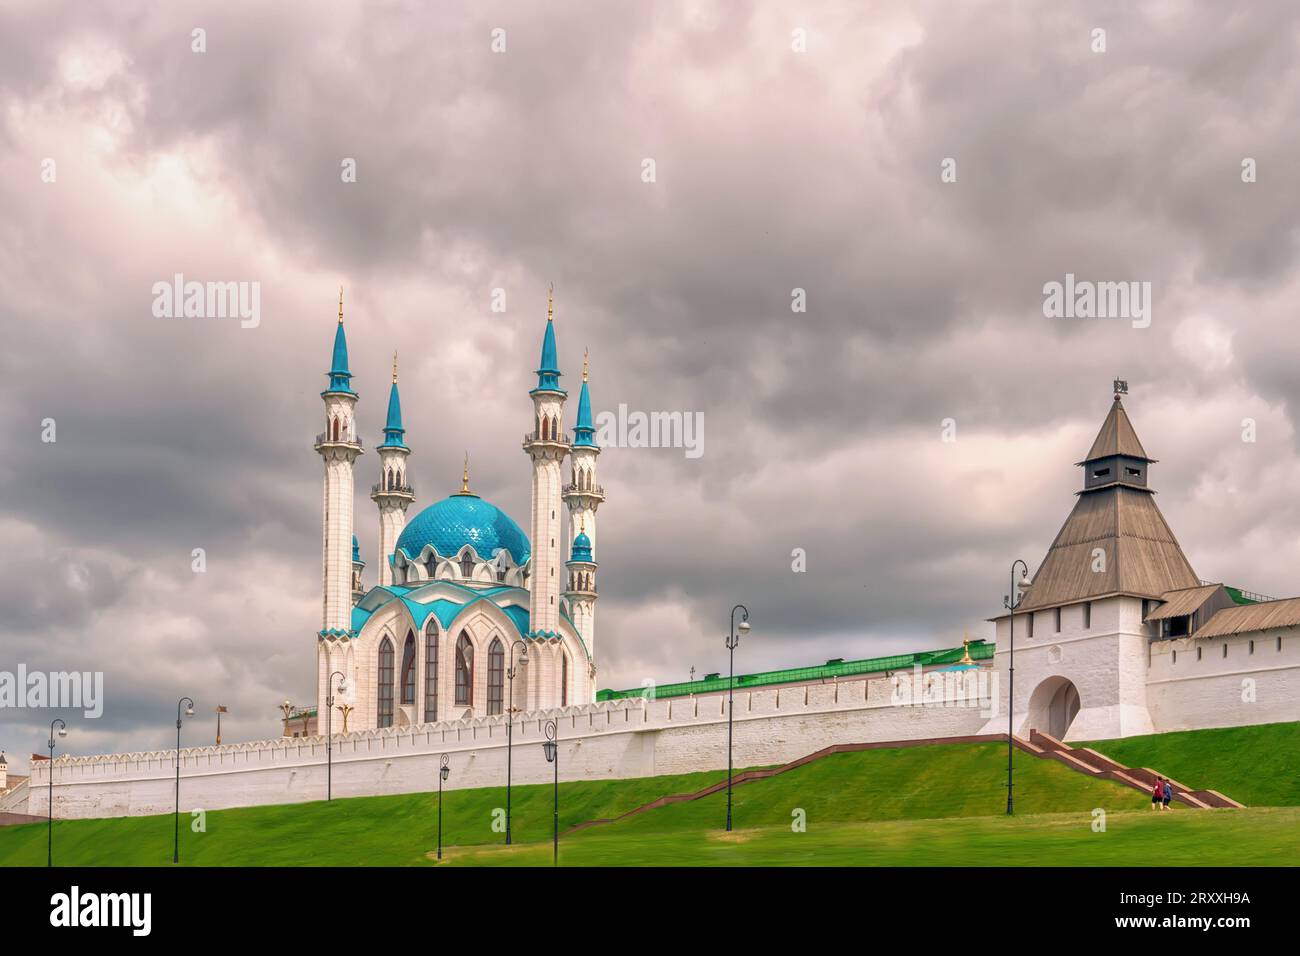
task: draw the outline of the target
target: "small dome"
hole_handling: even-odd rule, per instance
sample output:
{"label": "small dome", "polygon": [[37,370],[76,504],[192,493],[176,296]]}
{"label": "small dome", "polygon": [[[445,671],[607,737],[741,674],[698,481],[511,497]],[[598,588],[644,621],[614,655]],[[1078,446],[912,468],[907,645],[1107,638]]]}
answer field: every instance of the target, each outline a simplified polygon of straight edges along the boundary
{"label": "small dome", "polygon": [[580,531],[573,541],[571,552],[571,560],[578,561],[593,562],[591,541],[584,531]]}
{"label": "small dome", "polygon": [[491,560],[503,549],[507,550],[516,564],[521,566],[529,560],[531,550],[528,538],[516,522],[494,505],[474,494],[455,494],[423,509],[408,523],[397,541],[397,547],[411,558],[417,558],[426,545],[432,545],[442,557],[453,557],[466,545],[471,545],[481,559]]}

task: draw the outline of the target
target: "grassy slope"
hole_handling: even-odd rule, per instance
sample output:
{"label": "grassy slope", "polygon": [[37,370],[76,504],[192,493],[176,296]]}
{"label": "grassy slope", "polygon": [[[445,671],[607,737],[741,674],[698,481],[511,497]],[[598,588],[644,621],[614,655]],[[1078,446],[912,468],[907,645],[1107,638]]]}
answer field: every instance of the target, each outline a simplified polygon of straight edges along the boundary
{"label": "grassy slope", "polygon": [[[424,862],[424,853],[437,845],[437,792],[433,793],[367,797],[208,812],[206,833],[190,833],[188,814],[181,817],[182,862],[197,865],[409,865]],[[66,865],[153,865],[171,862],[173,834],[171,815],[54,822],[55,863]],[[613,816],[670,792],[693,791],[718,781],[717,771],[685,775],[621,780],[561,783],[561,828],[586,820]],[[505,808],[505,787],[444,792],[443,825],[445,845],[502,842],[503,834],[492,830],[494,809]],[[548,785],[514,786],[512,800],[512,836],[519,842],[549,840],[552,823],[552,788]],[[0,865],[45,865],[45,824],[0,827]]]}
{"label": "grassy slope", "polygon": [[[810,827],[824,822],[970,816],[1000,813],[1005,804],[1003,747],[992,745],[956,745],[840,754],[765,781],[735,789],[735,819],[744,826],[789,825],[793,808],[805,809]],[[184,862],[199,865],[410,864],[424,862],[424,854],[436,845],[436,794],[412,794],[210,812],[206,834],[182,833]],[[169,861],[172,835],[170,816],[55,822],[57,859],[66,864],[150,865]],[[1016,752],[1017,806],[1022,813],[1128,809],[1143,806],[1143,795],[1106,781],[1091,780],[1061,766]],[[614,815],[666,793],[687,792],[719,780],[719,773],[561,784],[561,826]],[[503,837],[491,829],[493,809],[504,806],[504,788],[447,792],[444,807],[444,844],[496,843]],[[625,834],[680,833],[698,843],[700,830],[719,827],[725,818],[725,793],[701,800],[662,808],[601,829]],[[551,834],[551,787],[515,787],[513,820],[516,841],[545,841]],[[0,829],[0,865],[40,864],[44,855],[45,827],[36,825]]]}
{"label": "grassy slope", "polygon": [[1167,733],[1091,743],[1087,745],[1129,766],[1148,767],[1168,774],[1187,786],[1217,790],[1249,806],[1300,806],[1300,722]]}
{"label": "grassy slope", "polygon": [[[733,791],[733,815],[736,825],[789,827],[794,810],[803,809],[808,823],[968,817],[1003,813],[1006,801],[1006,747],[999,744],[960,744],[836,754],[767,780],[745,785]],[[1014,754],[1016,810],[1021,814],[1143,808],[1148,802],[1143,794],[1105,780],[1091,779],[1054,762],[1033,757],[1016,750]],[[701,800],[671,805],[629,819],[618,825],[622,831],[655,832],[704,829],[725,823],[725,792]]]}
{"label": "grassy slope", "polygon": [[[840,754],[735,790],[734,816],[741,835],[718,835],[725,816],[725,793],[660,809],[567,837],[563,842],[567,862],[594,864],[818,863],[992,865],[1000,863],[1143,864],[1154,858],[1170,864],[1261,864],[1300,861],[1300,810],[1151,814],[1143,794],[1015,751],[1017,817],[1005,820],[1005,748],[997,744],[936,746]],[[210,812],[206,834],[191,834],[182,818],[183,861],[197,865],[421,865],[436,844],[436,793],[377,797]],[[1097,749],[1129,764],[1159,768],[1191,785],[1213,787],[1252,805],[1300,805],[1295,777],[1297,724],[1189,732],[1098,743]],[[492,830],[493,810],[504,806],[504,787],[446,793],[443,837],[454,863],[548,863],[552,788],[543,785],[514,788],[515,842],[538,844],[500,852],[482,845],[501,843],[502,835]],[[172,820],[167,816],[55,822],[56,861],[68,865],[155,865],[171,859]],[[612,816],[662,795],[694,790],[719,780],[719,772],[678,776],[560,784],[561,829],[589,819]],[[0,827],[0,865],[41,865],[44,859],[45,827]],[[1092,833],[1092,809],[1106,810],[1108,834]],[[792,812],[804,810],[807,833],[791,833]]]}
{"label": "grassy slope", "polygon": [[[971,817],[958,820],[899,820],[870,823],[810,823],[806,833],[793,833],[789,826],[742,829],[729,834],[719,829],[658,833],[623,831],[624,823],[585,831],[560,841],[561,866],[795,866],[1152,866],[1294,866],[1300,863],[1300,808],[1265,808],[1248,810],[1214,810],[1160,813],[1147,810],[1107,813],[1105,833],[1094,832],[1088,813]],[[521,846],[453,849],[444,857],[444,865],[552,865],[550,844]]]}

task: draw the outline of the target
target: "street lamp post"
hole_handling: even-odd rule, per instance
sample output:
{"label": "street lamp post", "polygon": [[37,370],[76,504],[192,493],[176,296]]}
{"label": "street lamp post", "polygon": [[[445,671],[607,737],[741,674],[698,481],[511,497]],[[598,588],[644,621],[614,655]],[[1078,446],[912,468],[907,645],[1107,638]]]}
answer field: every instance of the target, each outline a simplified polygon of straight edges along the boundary
{"label": "street lamp post", "polygon": [[[1004,605],[1009,611],[1008,722],[1007,761],[1007,797],[1006,814],[1013,815],[1013,786],[1012,765],[1014,718],[1014,618],[1016,610],[1024,600],[1024,592],[1029,588],[1027,563],[1020,559],[1015,559],[1010,570],[1011,592],[1004,597]],[[1014,575],[1018,565],[1021,569],[1021,580],[1017,583]]]}
{"label": "street lamp post", "polygon": [[179,863],[179,789],[180,767],[180,750],[182,719],[182,705],[186,705],[184,712],[184,716],[194,716],[194,701],[188,697],[184,697],[178,700],[176,725],[177,737],[175,762],[176,768],[174,824],[174,850],[173,863]]}
{"label": "street lamp post", "polygon": [[279,706],[282,712],[284,720],[284,737],[290,736],[289,721],[294,709],[294,707],[290,700],[286,699]]}
{"label": "street lamp post", "polygon": [[507,721],[507,786],[506,845],[510,845],[512,841],[511,818],[512,758],[512,734],[514,705],[513,682],[516,672],[514,656],[515,647],[520,646],[524,648],[520,658],[520,664],[527,662],[527,646],[524,641],[517,639],[511,644],[509,666],[507,670],[508,686],[508,699],[506,703]]}
{"label": "street lamp post", "polygon": [[558,729],[557,721],[553,719],[546,723],[545,731],[547,739],[543,746],[545,755],[548,762],[553,764],[554,769],[553,796],[553,866],[558,865],[558,745],[557,741]]}
{"label": "street lamp post", "polygon": [[48,769],[49,775],[47,837],[47,867],[52,867],[52,809],[53,801],[52,790],[53,764],[55,744],[55,724],[59,725],[58,737],[67,737],[66,723],[62,719],[56,718],[51,723],[48,745],[50,755]]}
{"label": "street lamp post", "polygon": [[[733,729],[734,677],[734,651],[741,636],[750,632],[749,613],[746,607],[738,604],[731,611],[731,630],[726,642],[730,654],[727,711],[728,715],[728,774],[726,831],[732,831],[732,778],[733,774],[732,751]],[[736,613],[739,609],[742,613],[742,618],[737,628]]]}
{"label": "street lamp post", "polygon": [[439,783],[438,818],[438,838],[437,859],[441,861],[442,855],[442,803],[443,783],[449,778],[449,756],[444,752],[440,758]]}
{"label": "street lamp post", "polygon": [[332,800],[332,712],[334,704],[334,677],[339,676],[338,692],[347,693],[347,683],[346,676],[341,672],[335,671],[330,674],[326,699],[327,721],[327,802]]}

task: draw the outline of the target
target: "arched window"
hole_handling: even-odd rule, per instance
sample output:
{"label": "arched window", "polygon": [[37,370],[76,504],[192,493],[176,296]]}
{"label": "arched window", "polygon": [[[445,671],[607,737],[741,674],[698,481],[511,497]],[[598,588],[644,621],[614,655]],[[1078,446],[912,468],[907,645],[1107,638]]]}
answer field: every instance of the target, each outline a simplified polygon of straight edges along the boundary
{"label": "arched window", "polygon": [[425,722],[432,722],[437,720],[437,706],[438,700],[437,687],[439,650],[437,629],[435,621],[431,617],[426,631],[425,642],[426,664],[426,675],[424,716]]}
{"label": "arched window", "polygon": [[474,567],[474,561],[472,556],[467,549],[462,555],[460,562],[461,573],[463,578],[468,579],[472,578]]}
{"label": "arched window", "polygon": [[393,726],[393,710],[394,650],[391,642],[386,636],[380,643],[378,655],[377,727],[383,728]]}
{"label": "arched window", "polygon": [[568,655],[562,652],[562,675],[561,698],[561,706],[568,706],[568,682],[569,678]]}
{"label": "arched window", "polygon": [[401,703],[405,705],[413,705],[415,701],[417,668],[415,636],[409,630],[404,645],[401,674]]}
{"label": "arched window", "polygon": [[455,701],[457,705],[472,706],[473,678],[473,648],[466,634],[462,633],[456,645],[455,668]]}
{"label": "arched window", "polygon": [[502,713],[505,663],[503,645],[499,638],[494,637],[489,647],[488,698],[487,715],[498,715]]}
{"label": "arched window", "polygon": [[332,440],[338,441],[340,436],[340,421],[336,416],[332,421]]}

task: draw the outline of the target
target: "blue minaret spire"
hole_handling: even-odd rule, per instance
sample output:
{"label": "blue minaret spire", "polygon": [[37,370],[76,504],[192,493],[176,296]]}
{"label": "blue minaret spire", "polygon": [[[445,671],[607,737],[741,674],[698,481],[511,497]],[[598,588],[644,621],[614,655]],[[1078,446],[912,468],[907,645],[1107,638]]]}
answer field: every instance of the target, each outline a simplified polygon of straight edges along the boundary
{"label": "blue minaret spire", "polygon": [[407,459],[411,451],[405,444],[398,386],[397,353],[394,351],[391,387],[382,441],[377,447],[380,469],[379,483],[372,487],[371,499],[376,502],[379,514],[378,567],[378,585],[384,587],[403,582],[395,580],[391,560],[397,541],[405,526],[407,508],[414,500],[414,492],[407,479]]}
{"label": "blue minaret spire", "polygon": [[573,443],[575,447],[598,447],[594,441],[593,435],[595,430],[592,421],[591,404],[588,383],[588,357],[584,355],[583,379],[579,399],[576,424],[574,428],[575,438]]}
{"label": "blue minaret spire", "polygon": [[339,318],[333,348],[331,366],[329,373],[330,382],[327,391],[353,393],[350,383],[351,375],[349,368],[347,345],[343,322],[342,289],[340,287],[339,308]]}
{"label": "blue minaret spire", "polygon": [[557,349],[553,318],[553,297],[548,291],[548,321],[544,336],[541,353],[540,365],[537,371],[538,385],[534,391],[552,391],[564,394],[564,390],[560,388],[559,379],[561,374],[558,365]]}
{"label": "blue minaret spire", "polygon": [[383,441],[378,447],[383,448],[388,447],[401,448],[405,447],[399,393],[397,381],[397,359],[394,353],[393,380],[391,386]]}

